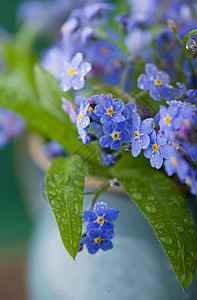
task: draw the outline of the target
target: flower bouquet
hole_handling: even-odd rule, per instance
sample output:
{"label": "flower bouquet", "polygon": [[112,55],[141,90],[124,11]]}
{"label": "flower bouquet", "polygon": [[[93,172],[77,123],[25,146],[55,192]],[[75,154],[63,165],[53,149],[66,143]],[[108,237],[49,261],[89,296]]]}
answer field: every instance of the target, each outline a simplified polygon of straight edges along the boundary
{"label": "flower bouquet", "polygon": [[[72,258],[80,260],[81,250],[95,255],[99,251],[112,251],[115,234],[114,224],[121,211],[98,199],[101,194],[110,187],[122,187],[139,208],[149,222],[168,257],[177,278],[184,289],[192,282],[196,271],[197,257],[197,242],[193,217],[188,207],[197,195],[197,176],[196,172],[197,150],[197,89],[197,49],[196,30],[197,8],[195,1],[161,1],[157,0],[139,1],[134,0],[106,2],[94,1],[78,2],[69,14],[64,1],[56,0],[45,2],[26,2],[19,7],[20,30],[16,36],[11,36],[2,31],[1,38],[1,54],[0,98],[1,132],[0,146],[3,146],[26,126],[43,137],[45,154],[52,159],[51,165],[46,175],[46,192],[48,201],[56,220],[63,244]],[[85,181],[91,177],[102,178],[104,183],[98,190],[84,191]],[[91,194],[92,200],[88,210],[83,211],[84,194]]]}

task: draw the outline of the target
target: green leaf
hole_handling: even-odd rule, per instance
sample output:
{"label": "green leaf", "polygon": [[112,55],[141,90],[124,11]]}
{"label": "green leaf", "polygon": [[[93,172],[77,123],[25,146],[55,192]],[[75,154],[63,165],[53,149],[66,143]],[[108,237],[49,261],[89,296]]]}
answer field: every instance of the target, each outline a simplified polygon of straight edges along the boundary
{"label": "green leaf", "polygon": [[73,102],[72,96],[68,93],[65,93],[61,91],[59,82],[49,73],[40,67],[36,65],[34,70],[35,76],[35,80],[38,92],[39,97],[39,101],[42,105],[44,107],[50,112],[61,120],[64,121],[66,120],[64,119],[68,119],[68,115],[64,112],[61,106],[63,102],[62,102],[61,98],[64,97],[71,102]]}
{"label": "green leaf", "polygon": [[25,97],[15,91],[8,90],[0,87],[0,106],[13,111],[23,116],[30,128],[38,132],[43,134],[48,137],[55,140],[61,144],[66,150],[66,151],[71,153],[75,152],[82,147],[81,142],[77,140],[78,136],[77,130],[74,124],[69,120],[65,120],[64,122],[60,120],[49,112],[38,103],[31,101]]}
{"label": "green leaf", "polygon": [[82,230],[83,197],[85,175],[84,174],[83,165],[83,161],[79,156],[75,155],[68,158],[58,158],[53,161],[49,170],[46,177],[46,189],[49,202],[55,217],[60,232],[61,238],[65,247],[70,255],[71,255],[74,259],[78,251],[81,238]]}
{"label": "green leaf", "polygon": [[118,170],[113,172],[116,177],[120,180],[122,185],[128,194],[138,206],[151,225],[166,253],[170,261],[176,275],[183,288],[186,288],[192,281],[196,271],[197,261],[197,241],[194,224],[185,200],[176,186],[165,174],[153,169],[139,167],[133,169],[124,171]]}

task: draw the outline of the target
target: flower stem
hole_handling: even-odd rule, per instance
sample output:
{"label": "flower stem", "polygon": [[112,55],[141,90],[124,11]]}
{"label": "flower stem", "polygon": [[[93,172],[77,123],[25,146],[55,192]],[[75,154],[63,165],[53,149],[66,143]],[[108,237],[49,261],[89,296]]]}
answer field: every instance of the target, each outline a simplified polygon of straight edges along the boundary
{"label": "flower stem", "polygon": [[186,48],[186,44],[188,39],[192,37],[190,36],[197,33],[197,30],[194,30],[185,35],[184,40],[181,39],[177,34],[178,33],[173,33],[176,38],[182,46],[183,46],[186,58],[188,61],[191,71],[194,81],[196,82],[196,77],[195,70],[193,66],[191,57],[187,49]]}
{"label": "flower stem", "polygon": [[95,192],[95,195],[93,199],[92,198],[92,203],[90,209],[91,210],[93,210],[94,204],[95,204],[97,199],[101,193],[110,187],[110,183],[108,182],[104,184],[100,189]]}

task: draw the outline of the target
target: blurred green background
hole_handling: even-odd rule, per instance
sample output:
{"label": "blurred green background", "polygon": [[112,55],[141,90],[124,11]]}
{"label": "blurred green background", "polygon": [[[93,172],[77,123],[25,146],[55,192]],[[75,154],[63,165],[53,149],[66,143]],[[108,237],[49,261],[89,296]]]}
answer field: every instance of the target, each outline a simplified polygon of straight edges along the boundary
{"label": "blurred green background", "polygon": [[[16,170],[14,160],[14,150],[16,141],[12,141],[9,145],[0,150],[0,300],[27,300],[25,289],[25,260],[29,236],[31,231],[31,219],[28,213],[21,195],[16,179]],[[17,28],[16,21],[16,11],[18,4],[23,1],[17,0],[7,0],[5,1],[0,1],[0,27],[11,33],[15,33]]]}

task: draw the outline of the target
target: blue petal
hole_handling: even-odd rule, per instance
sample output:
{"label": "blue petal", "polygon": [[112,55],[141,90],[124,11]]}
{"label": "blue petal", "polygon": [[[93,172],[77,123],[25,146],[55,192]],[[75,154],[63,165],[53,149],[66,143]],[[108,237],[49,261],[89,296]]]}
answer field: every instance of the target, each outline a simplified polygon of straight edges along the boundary
{"label": "blue petal", "polygon": [[154,119],[152,118],[148,118],[144,120],[143,120],[140,126],[140,132],[142,132],[148,134],[148,135],[151,134],[152,130],[153,132],[153,125]]}
{"label": "blue petal", "polygon": [[105,107],[103,108],[109,109],[107,108],[112,108],[113,106],[113,102],[112,98],[108,96],[104,96],[102,100],[102,105]]}
{"label": "blue petal", "polygon": [[144,155],[145,157],[150,159],[152,155],[153,151],[152,146],[149,146],[148,148],[144,150]]}
{"label": "blue petal", "polygon": [[77,69],[82,62],[83,60],[83,56],[81,52],[80,52],[76,53],[76,54],[73,58],[71,62],[72,67],[75,69]]}
{"label": "blue petal", "polygon": [[147,134],[143,134],[142,136],[141,134],[140,140],[142,144],[142,146],[141,144],[142,149],[146,149],[149,145],[150,143],[150,139],[148,135]]}
{"label": "blue petal", "polygon": [[98,237],[102,234],[101,233],[100,229],[92,228],[90,228],[88,232],[88,234],[92,240],[93,239]]}
{"label": "blue petal", "polygon": [[99,244],[93,243],[88,246],[88,251],[90,254],[94,254],[99,250],[100,246]]}
{"label": "blue petal", "polygon": [[109,250],[113,248],[113,243],[112,242],[108,240],[105,240],[101,242],[100,246],[103,251],[105,251]]}
{"label": "blue petal", "polygon": [[83,212],[82,218],[87,222],[92,222],[96,220],[97,218],[97,216],[94,211],[90,210],[87,210]]}
{"label": "blue petal", "polygon": [[108,240],[114,238],[115,236],[113,229],[108,229],[106,230],[102,230],[101,237],[103,240],[108,239]]}
{"label": "blue petal", "polygon": [[105,114],[106,110],[104,108],[102,104],[98,104],[98,106],[97,104],[94,110],[94,113],[98,116],[103,116],[101,115]]}
{"label": "blue petal", "polygon": [[154,85],[151,85],[149,92],[151,97],[155,100],[157,101],[161,100],[160,89],[159,87],[153,84]]}
{"label": "blue petal", "polygon": [[98,229],[100,226],[100,224],[96,222],[91,222],[87,224],[86,229],[87,233],[90,229]]}
{"label": "blue petal", "polygon": [[108,209],[108,210],[105,215],[105,219],[109,221],[114,221],[118,218],[119,212],[119,210],[115,208],[112,208]]}
{"label": "blue petal", "polygon": [[94,206],[94,211],[98,216],[102,216],[107,212],[108,208],[107,204],[103,202],[96,202]]}
{"label": "blue petal", "polygon": [[91,238],[89,237],[86,237],[82,238],[80,243],[83,244],[90,244],[91,240]]}
{"label": "blue petal", "polygon": [[105,135],[103,136],[99,139],[99,143],[102,148],[106,148],[110,146],[113,139],[110,135]]}
{"label": "blue petal", "polygon": [[121,147],[122,143],[123,142],[119,140],[115,140],[111,142],[110,148],[113,150],[119,150]]}
{"label": "blue petal", "polygon": [[162,97],[167,101],[171,100],[172,99],[172,95],[170,94],[169,90],[165,85],[161,90]]}
{"label": "blue petal", "polygon": [[158,72],[158,71],[157,67],[153,64],[151,63],[147,63],[145,67],[145,72],[146,70],[147,75],[152,77],[153,76],[157,76]]}
{"label": "blue petal", "polygon": [[123,101],[119,100],[120,101],[115,101],[113,105],[114,111],[117,112],[122,112],[124,108],[124,104]]}
{"label": "blue petal", "polygon": [[157,168],[157,169],[161,168],[161,167],[163,163],[163,159],[159,154],[158,152],[155,152],[152,156],[150,160],[151,166]]}
{"label": "blue petal", "polygon": [[135,157],[139,155],[141,151],[142,145],[138,140],[134,140],[132,143],[132,155]]}
{"label": "blue petal", "polygon": [[142,90],[148,90],[150,87],[150,82],[148,78],[145,74],[141,74],[138,79],[137,82],[138,89],[139,88]]}
{"label": "blue petal", "polygon": [[125,117],[120,113],[114,113],[112,116],[112,120],[117,123],[123,122],[125,119]]}

